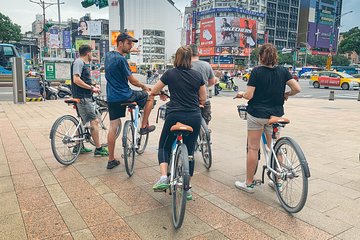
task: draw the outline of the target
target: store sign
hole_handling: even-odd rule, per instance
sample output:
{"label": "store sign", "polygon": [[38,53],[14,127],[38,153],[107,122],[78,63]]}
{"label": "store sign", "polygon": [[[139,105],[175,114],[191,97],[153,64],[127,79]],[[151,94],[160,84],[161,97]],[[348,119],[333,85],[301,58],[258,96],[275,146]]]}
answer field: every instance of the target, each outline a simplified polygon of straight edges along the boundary
{"label": "store sign", "polygon": [[208,10],[200,12],[198,12],[198,16],[202,16],[210,14],[227,12],[244,14],[247,15],[258,17],[265,17],[265,14],[263,13],[253,11],[242,8],[228,7],[230,8],[212,8]]}

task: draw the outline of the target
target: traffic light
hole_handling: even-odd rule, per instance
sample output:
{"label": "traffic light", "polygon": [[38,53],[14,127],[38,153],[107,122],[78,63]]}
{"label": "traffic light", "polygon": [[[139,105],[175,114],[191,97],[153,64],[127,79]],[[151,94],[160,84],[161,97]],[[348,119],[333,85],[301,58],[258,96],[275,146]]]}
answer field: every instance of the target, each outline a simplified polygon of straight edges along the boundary
{"label": "traffic light", "polygon": [[48,32],[49,31],[49,27],[50,28],[55,24],[51,23],[45,23],[43,31]]}
{"label": "traffic light", "polygon": [[82,7],[87,8],[95,4],[95,0],[85,0],[81,2]]}
{"label": "traffic light", "polygon": [[103,8],[108,6],[108,0],[97,0],[96,5],[97,7],[98,5],[99,9]]}

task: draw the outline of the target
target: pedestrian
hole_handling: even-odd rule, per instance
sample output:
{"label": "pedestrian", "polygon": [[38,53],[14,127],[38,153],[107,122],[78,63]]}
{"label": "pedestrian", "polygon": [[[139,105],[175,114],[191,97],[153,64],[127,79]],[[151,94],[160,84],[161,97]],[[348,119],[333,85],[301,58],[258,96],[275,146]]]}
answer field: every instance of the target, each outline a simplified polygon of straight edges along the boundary
{"label": "pedestrian", "polygon": [[[150,88],[149,88],[134,77],[131,72],[129,65],[124,55],[129,54],[134,42],[135,43],[139,41],[126,33],[120,33],[116,39],[117,47],[115,51],[111,51],[106,54],[105,61],[105,76],[107,80],[106,88],[109,114],[110,120],[110,128],[108,132],[108,137],[109,159],[107,167],[109,169],[114,168],[121,163],[115,159],[114,152],[117,128],[121,128],[121,118],[125,116],[126,107],[122,103],[129,102],[136,102],[141,109],[144,109],[144,113],[143,120],[141,124],[140,134],[146,134],[155,130],[155,126],[148,124],[148,120],[153,104],[154,98],[148,95]],[[142,91],[132,90],[129,85],[129,81],[134,86],[142,89]]]}
{"label": "pedestrian", "polygon": [[[100,88],[92,83],[90,69],[89,65],[92,58],[92,48],[88,45],[81,45],[79,48],[80,57],[73,62],[71,68],[71,82],[73,99],[74,98],[80,99],[80,103],[77,104],[77,109],[82,120],[84,124],[89,122],[91,135],[95,143],[96,148],[94,152],[94,156],[108,156],[108,150],[104,147],[102,147],[99,138],[99,122],[97,118],[93,104],[92,93],[100,93]],[[81,153],[91,152],[92,150],[85,147],[86,146],[81,146],[80,154]],[[77,148],[72,151],[76,152]]]}
{"label": "pedestrian", "polygon": [[[275,116],[280,117],[284,115],[284,100],[287,100],[289,96],[293,96],[301,91],[301,88],[297,81],[293,78],[288,70],[284,67],[277,65],[278,61],[277,48],[272,44],[263,44],[259,51],[259,60],[261,65],[252,70],[247,86],[246,92],[240,92],[237,94],[237,98],[244,98],[248,100],[247,115],[248,143],[247,163],[246,167],[247,171],[245,182],[237,181],[235,182],[235,186],[240,189],[247,192],[252,193],[254,192],[254,175],[258,160],[258,154],[262,132],[265,132],[268,144],[271,144],[271,138],[272,130],[271,126],[267,124],[270,118]],[[285,92],[286,85],[290,87],[290,91]]]}
{"label": "pedestrian", "polygon": [[215,79],[213,70],[208,62],[204,61],[203,61],[199,59],[198,48],[196,44],[191,44],[190,47],[192,51],[192,57],[191,59],[192,69],[197,71],[201,73],[202,76],[205,83],[206,88],[207,98],[204,105],[201,109],[202,116],[204,119],[207,125],[208,125],[211,119],[211,103],[209,97],[209,88],[213,86],[215,83]]}
{"label": "pedestrian", "polygon": [[[177,136],[170,132],[170,128],[178,122],[191,126],[193,128],[193,132],[183,137],[184,142],[187,146],[189,157],[193,161],[189,161],[189,170],[190,176],[193,176],[194,170],[194,162],[193,157],[195,145],[200,130],[201,120],[201,111],[199,105],[204,105],[206,100],[206,91],[205,82],[200,72],[191,69],[191,60],[192,54],[190,46],[183,46],[178,49],[175,55],[174,68],[166,71],[152,89],[152,94],[158,94],[167,84],[170,94],[170,101],[167,105],[167,114],[160,138],[158,150],[158,158],[160,167],[161,175],[160,179],[154,184],[153,189],[156,190],[163,190],[169,188],[169,183],[167,175],[167,169],[169,162],[169,156],[172,145]],[[187,198],[188,200],[192,199],[191,191],[187,191]]]}

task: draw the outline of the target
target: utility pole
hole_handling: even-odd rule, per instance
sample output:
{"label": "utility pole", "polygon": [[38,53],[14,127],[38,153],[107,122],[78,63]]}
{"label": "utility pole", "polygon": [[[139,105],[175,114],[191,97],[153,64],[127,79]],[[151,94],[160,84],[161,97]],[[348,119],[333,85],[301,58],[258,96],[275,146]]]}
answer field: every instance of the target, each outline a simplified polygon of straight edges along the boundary
{"label": "utility pole", "polygon": [[124,0],[119,0],[119,6],[120,10],[119,8],[120,22],[120,32],[124,32],[125,28],[124,21],[125,20],[124,13],[125,12],[124,9]]}
{"label": "utility pole", "polygon": [[[42,8],[43,12],[43,31],[44,47],[44,54],[45,56],[46,39],[46,33],[45,28],[46,20],[45,13],[45,9],[51,6],[59,4],[64,4],[64,2],[60,3],[49,3],[42,0],[38,0],[40,1],[38,2],[31,0],[29,0],[29,2],[37,4]],[[60,22],[60,18],[59,16],[59,20]],[[60,12],[59,13],[60,15]]]}

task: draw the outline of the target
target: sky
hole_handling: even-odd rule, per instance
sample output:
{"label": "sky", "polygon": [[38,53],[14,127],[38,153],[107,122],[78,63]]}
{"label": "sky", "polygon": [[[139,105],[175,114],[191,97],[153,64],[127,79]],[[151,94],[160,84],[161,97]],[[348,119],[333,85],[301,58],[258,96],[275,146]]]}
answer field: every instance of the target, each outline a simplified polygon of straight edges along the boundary
{"label": "sky", "polygon": [[[42,9],[39,5],[29,2],[29,0],[0,0],[0,12],[5,15],[6,15],[15,23],[20,25],[23,33],[27,31],[31,31],[31,25],[35,18],[35,14],[42,14]],[[61,19],[66,21],[66,19],[71,18],[79,19],[81,17],[90,12],[92,19],[101,18],[108,19],[108,7],[100,10],[95,6],[84,9],[81,5],[81,0],[60,0],[60,2],[65,2],[65,4],[61,5]],[[343,0],[343,7],[342,12],[345,13],[352,10],[353,12],[342,17],[340,32],[346,31],[354,27],[359,26],[358,17],[360,13],[359,0]],[[57,5],[46,8],[46,17],[58,21],[58,9]],[[190,0],[174,0],[176,7],[183,12],[185,7],[190,4]],[[46,0],[46,2],[57,3],[57,0]],[[40,0],[33,0],[38,2]],[[151,1],[153,0],[146,0]]]}

